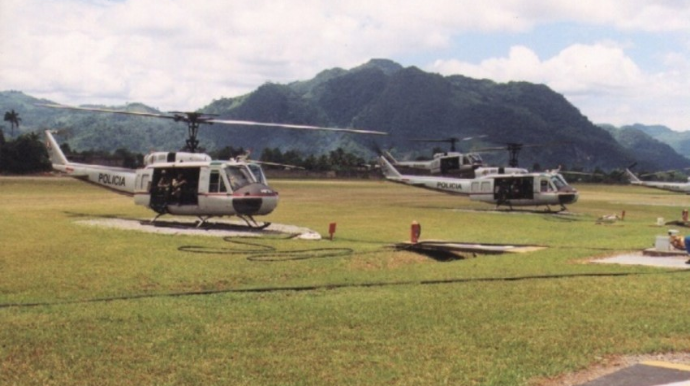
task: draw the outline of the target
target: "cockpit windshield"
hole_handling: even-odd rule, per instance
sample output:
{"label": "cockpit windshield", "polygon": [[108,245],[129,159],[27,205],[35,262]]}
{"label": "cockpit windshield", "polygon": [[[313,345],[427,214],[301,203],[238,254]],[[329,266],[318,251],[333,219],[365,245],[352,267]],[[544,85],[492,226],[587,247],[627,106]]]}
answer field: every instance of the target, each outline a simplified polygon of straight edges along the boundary
{"label": "cockpit windshield", "polygon": [[551,182],[553,183],[557,190],[560,190],[568,185],[567,183],[560,174],[555,174],[551,176]]}
{"label": "cockpit windshield", "polygon": [[249,169],[250,169],[254,176],[257,182],[258,182],[265,185],[267,184],[265,176],[262,169],[259,164],[255,164],[251,163],[253,164],[248,164]]}
{"label": "cockpit windshield", "polygon": [[473,164],[483,164],[483,161],[480,155],[478,154],[468,154],[468,158],[470,159],[472,165]]}
{"label": "cockpit windshield", "polygon": [[227,177],[233,191],[235,191],[251,183],[255,182],[254,176],[248,168],[244,165],[230,165],[225,168]]}

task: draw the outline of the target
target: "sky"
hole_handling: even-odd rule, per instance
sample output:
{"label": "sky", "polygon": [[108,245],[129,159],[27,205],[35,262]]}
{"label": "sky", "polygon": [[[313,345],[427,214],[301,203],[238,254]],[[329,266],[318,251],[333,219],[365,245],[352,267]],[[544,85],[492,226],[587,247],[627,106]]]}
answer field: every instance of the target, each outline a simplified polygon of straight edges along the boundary
{"label": "sky", "polygon": [[562,95],[594,123],[664,125],[678,131],[690,130],[690,0],[485,0],[481,1],[457,0],[201,0],[1,0],[0,5],[0,91],[15,90],[63,104],[102,104],[115,106],[138,101],[165,111],[196,110],[219,98],[245,95],[267,82],[286,84],[315,77],[320,71],[337,67],[349,70],[374,58],[390,59],[406,67],[412,66],[446,76],[459,74],[498,82],[523,81],[544,84]]}

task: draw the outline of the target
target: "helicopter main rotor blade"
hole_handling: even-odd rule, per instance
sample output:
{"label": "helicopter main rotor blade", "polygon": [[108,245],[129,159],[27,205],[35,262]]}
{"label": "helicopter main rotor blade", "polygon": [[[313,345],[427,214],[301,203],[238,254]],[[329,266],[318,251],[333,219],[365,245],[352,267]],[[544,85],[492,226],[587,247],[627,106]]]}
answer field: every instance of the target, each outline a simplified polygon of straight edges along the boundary
{"label": "helicopter main rotor blade", "polygon": [[121,110],[117,110],[101,108],[78,107],[65,105],[55,104],[37,104],[37,105],[45,107],[73,110],[100,112],[121,114],[163,118],[176,120],[174,119],[180,119],[174,116],[161,114],[140,112],[133,112]]}
{"label": "helicopter main rotor blade", "polygon": [[122,114],[169,119],[176,121],[183,121],[195,124],[212,124],[216,123],[220,124],[235,125],[277,127],[292,129],[343,132],[360,134],[389,135],[384,132],[356,129],[330,128],[317,126],[275,123],[268,123],[252,121],[238,120],[227,120],[210,118],[211,114],[207,114],[194,112],[170,112],[175,115],[140,112],[134,112],[101,108],[78,107],[55,104],[37,104],[41,106],[55,108],[74,110],[100,112]]}
{"label": "helicopter main rotor blade", "polygon": [[261,126],[272,127],[278,127],[291,129],[325,131],[344,132],[360,134],[387,135],[389,134],[385,132],[375,131],[356,129],[334,128],[306,125],[287,124],[275,123],[268,123],[252,121],[238,120],[230,120],[208,119],[205,123],[217,123],[231,125]]}

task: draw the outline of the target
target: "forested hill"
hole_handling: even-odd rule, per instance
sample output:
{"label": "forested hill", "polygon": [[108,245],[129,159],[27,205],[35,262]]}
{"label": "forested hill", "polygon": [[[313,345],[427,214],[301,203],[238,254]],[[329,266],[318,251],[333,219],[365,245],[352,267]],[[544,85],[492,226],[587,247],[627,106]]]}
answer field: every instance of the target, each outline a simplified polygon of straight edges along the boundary
{"label": "forested hill", "polygon": [[[460,76],[444,76],[424,72],[414,67],[405,68],[389,60],[373,60],[352,70],[336,69],[325,70],[312,79],[284,85],[268,83],[245,96],[215,100],[199,111],[218,114],[223,118],[370,129],[389,132],[387,137],[293,131],[269,128],[208,126],[200,130],[200,144],[210,150],[229,146],[250,148],[258,155],[265,147],[300,151],[303,155],[327,153],[339,147],[369,158],[374,156],[374,147],[387,148],[401,158],[430,157],[433,148],[445,145],[419,143],[410,140],[487,135],[481,139],[462,142],[463,149],[493,147],[511,142],[550,145],[523,149],[519,163],[527,168],[537,164],[544,168],[559,166],[588,170],[621,168],[637,160],[646,171],[689,166],[690,162],[682,157],[677,165],[662,167],[654,157],[640,160],[640,152],[632,152],[619,144],[609,132],[593,124],[562,96],[545,86],[522,82],[499,83]],[[113,149],[123,147],[140,152],[156,149],[177,149],[184,144],[185,127],[166,120],[46,109],[33,106],[33,98],[17,92],[0,92],[0,109],[15,109],[22,118],[21,130],[35,130],[47,127],[65,128],[70,130],[69,144],[76,149]],[[496,163],[506,163],[507,152],[484,153],[484,158]],[[144,105],[127,105],[131,109],[150,109]]]}
{"label": "forested hill", "polygon": [[653,125],[633,124],[635,125],[625,126],[620,130],[631,129],[639,130],[660,141],[669,145],[680,154],[687,158],[690,157],[690,131],[680,132],[674,131],[665,126],[657,125]]}
{"label": "forested hill", "polygon": [[[647,170],[659,171],[684,168],[688,161],[688,159],[678,153],[674,146],[662,140],[658,140],[652,135],[648,134],[646,130],[642,130],[645,126],[640,125],[625,126],[618,128],[608,125],[601,125],[601,127],[609,131],[620,144],[633,153],[638,160],[653,160],[656,167],[651,169],[644,165],[642,169]],[[675,133],[680,136],[683,133]],[[653,129],[652,126],[646,126]],[[670,129],[665,129],[670,132]]]}

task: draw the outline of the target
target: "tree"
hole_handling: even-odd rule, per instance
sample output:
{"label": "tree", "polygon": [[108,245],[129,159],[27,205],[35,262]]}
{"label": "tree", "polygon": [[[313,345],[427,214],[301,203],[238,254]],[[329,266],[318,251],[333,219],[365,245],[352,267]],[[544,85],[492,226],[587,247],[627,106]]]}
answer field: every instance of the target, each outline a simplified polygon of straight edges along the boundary
{"label": "tree", "polygon": [[126,149],[122,148],[117,148],[114,153],[114,158],[122,160],[122,166],[126,168],[135,169],[143,165],[143,155],[133,153]]}
{"label": "tree", "polygon": [[45,147],[36,133],[28,133],[30,134],[21,135],[14,140],[9,141],[2,147],[0,163],[0,171],[15,174],[27,174],[50,170],[50,164],[47,151]]}
{"label": "tree", "polygon": [[10,122],[11,126],[11,133],[14,138],[14,128],[16,127],[18,128],[21,121],[21,118],[20,118],[18,113],[13,109],[12,110],[5,113],[4,117],[4,121],[6,121]]}

